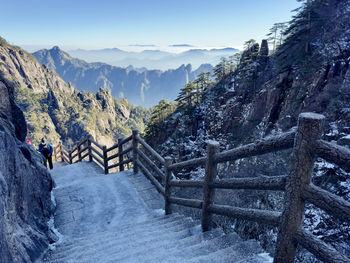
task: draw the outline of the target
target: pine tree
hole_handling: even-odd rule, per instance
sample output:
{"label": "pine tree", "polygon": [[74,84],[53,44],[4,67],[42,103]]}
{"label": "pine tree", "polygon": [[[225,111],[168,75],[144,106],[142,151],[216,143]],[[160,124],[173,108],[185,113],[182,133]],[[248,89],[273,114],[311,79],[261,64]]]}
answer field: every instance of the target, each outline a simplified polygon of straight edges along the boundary
{"label": "pine tree", "polygon": [[174,112],[176,108],[176,104],[170,102],[166,100],[161,100],[159,103],[152,108],[151,117],[149,121],[145,130],[145,132],[147,135],[147,139],[156,137],[160,130],[163,122],[167,119],[166,118]]}
{"label": "pine tree", "polygon": [[313,55],[313,52],[311,44],[313,39],[319,38],[323,33],[322,29],[325,22],[320,15],[319,8],[327,6],[330,0],[296,0],[302,3],[300,7],[295,10],[296,14],[289,23],[288,27],[284,31],[283,36],[285,39],[277,52],[278,62],[281,68],[283,69],[291,65],[295,65],[305,61]]}
{"label": "pine tree", "polygon": [[178,107],[181,108],[189,106],[192,106],[195,100],[194,99],[196,95],[197,86],[192,82],[189,82],[181,89],[177,98],[176,97],[176,101],[179,103]]}
{"label": "pine tree", "polygon": [[237,67],[240,63],[241,58],[242,54],[239,52],[240,53],[235,53],[235,54],[229,57],[228,64],[229,68],[229,72],[233,72]]}
{"label": "pine tree", "polygon": [[228,73],[228,69],[229,67],[227,58],[223,57],[222,57],[219,63],[214,67],[213,71],[217,81],[219,81]]}
{"label": "pine tree", "polygon": [[256,45],[256,40],[252,39],[249,40],[244,43],[244,48],[245,50],[249,50],[255,43]]}
{"label": "pine tree", "polygon": [[284,33],[287,28],[287,23],[285,22],[281,22],[279,23],[275,23],[270,29],[270,33],[266,35],[270,37],[268,39],[271,43],[272,41],[273,48],[274,53],[279,46],[282,44],[284,36]]}
{"label": "pine tree", "polygon": [[200,93],[203,94],[209,87],[212,83],[211,78],[210,80],[211,74],[210,72],[201,72],[198,76],[194,83],[198,88]]}

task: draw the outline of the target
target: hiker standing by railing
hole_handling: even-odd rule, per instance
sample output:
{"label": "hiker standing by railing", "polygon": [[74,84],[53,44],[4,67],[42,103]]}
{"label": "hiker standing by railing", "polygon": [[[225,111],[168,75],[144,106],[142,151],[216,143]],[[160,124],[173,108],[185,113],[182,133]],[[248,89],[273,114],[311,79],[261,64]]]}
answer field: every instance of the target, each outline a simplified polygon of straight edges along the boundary
{"label": "hiker standing by railing", "polygon": [[48,142],[47,142],[45,138],[42,138],[41,142],[39,145],[39,152],[43,155],[44,163],[45,167],[47,167],[47,162],[48,160],[50,170],[51,169],[53,169],[53,165],[52,160],[53,149],[52,145]]}

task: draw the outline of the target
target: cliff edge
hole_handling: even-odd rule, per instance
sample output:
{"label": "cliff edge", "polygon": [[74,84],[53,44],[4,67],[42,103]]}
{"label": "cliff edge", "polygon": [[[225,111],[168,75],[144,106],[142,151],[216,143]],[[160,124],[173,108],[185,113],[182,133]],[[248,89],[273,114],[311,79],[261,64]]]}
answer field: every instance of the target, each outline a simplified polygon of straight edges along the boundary
{"label": "cliff edge", "polygon": [[49,228],[47,222],[49,220],[52,208],[50,193],[53,183],[50,175],[46,168],[40,164],[41,157],[30,144],[25,143],[27,128],[23,113],[14,101],[13,88],[12,84],[5,81],[0,77],[0,121],[0,235],[0,257],[2,263],[12,262],[34,262],[47,247],[50,242],[49,237]]}

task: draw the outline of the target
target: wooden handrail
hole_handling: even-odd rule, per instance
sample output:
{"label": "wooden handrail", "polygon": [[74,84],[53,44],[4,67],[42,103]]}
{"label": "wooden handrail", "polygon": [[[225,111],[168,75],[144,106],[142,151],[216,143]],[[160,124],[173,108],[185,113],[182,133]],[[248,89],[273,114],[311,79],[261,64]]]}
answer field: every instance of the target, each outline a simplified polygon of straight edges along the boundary
{"label": "wooden handrail", "polygon": [[169,199],[170,203],[181,205],[183,206],[196,208],[201,209],[203,204],[203,202],[202,200],[190,199],[180,198],[174,197],[170,197]]}
{"label": "wooden handrail", "polygon": [[212,188],[231,189],[243,189],[266,190],[280,190],[284,192],[287,179],[287,176],[262,176],[260,177],[241,178],[219,179],[214,180],[208,185]]}
{"label": "wooden handrail", "polygon": [[130,147],[126,149],[120,153],[119,152],[113,155],[112,155],[106,159],[109,161],[118,157],[121,155],[124,155],[132,151],[132,149],[134,148]]}
{"label": "wooden handrail", "polygon": [[289,149],[293,147],[294,140],[295,136],[295,132],[294,131],[288,132],[277,136],[265,139],[243,146],[230,150],[219,153],[214,156],[214,161],[217,163],[229,161],[233,161],[238,159],[255,156],[277,151]]}
{"label": "wooden handrail", "polygon": [[344,221],[350,222],[350,202],[349,202],[338,196],[311,184],[306,186],[301,193],[302,198],[307,201],[313,204],[322,209],[328,213]]}
{"label": "wooden handrail", "polygon": [[179,187],[189,187],[198,188],[202,188],[204,184],[204,181],[202,180],[172,180],[169,182],[170,186]]}
{"label": "wooden handrail", "polygon": [[85,153],[87,154],[82,155],[81,160],[82,160],[90,155],[88,154],[90,153]]}
{"label": "wooden handrail", "polygon": [[305,230],[306,229],[299,228],[296,232],[295,237],[296,241],[305,248],[312,253],[319,259],[325,262],[330,263],[349,263],[350,259],[336,251],[332,246],[327,244],[323,241],[318,238],[317,238],[311,233]]}
{"label": "wooden handrail", "polygon": [[103,150],[103,146],[101,145],[91,138],[90,137],[90,141],[94,144],[99,148],[101,149],[99,150]]}
{"label": "wooden handrail", "polygon": [[164,173],[158,167],[152,160],[148,158],[146,154],[144,152],[137,148],[137,153],[145,163],[153,169],[156,173],[158,178],[164,178]]}
{"label": "wooden handrail", "polygon": [[74,155],[72,155],[72,159],[73,159],[78,156],[85,151],[88,150],[88,147],[86,147],[84,148],[79,151]]}
{"label": "wooden handrail", "polygon": [[350,151],[348,148],[328,142],[327,142],[323,140],[317,140],[315,144],[315,151],[318,156],[324,159],[329,162],[337,164],[340,167],[347,172],[350,172]]}
{"label": "wooden handrail", "polygon": [[[118,143],[108,148],[99,144],[90,137],[88,137],[79,143],[69,152],[61,143],[56,147],[54,152],[56,159],[60,157],[64,162],[73,163],[73,159],[78,156],[78,162],[89,156],[89,161],[95,161],[104,168],[106,174],[112,169],[118,167],[120,171],[124,171],[124,165],[132,162],[134,173],[141,171],[164,197],[166,215],[171,213],[170,203],[194,208],[202,209],[202,227],[203,231],[209,230],[211,214],[217,214],[279,227],[279,231],[274,262],[290,263],[295,261],[295,241],[311,252],[318,258],[327,262],[349,262],[348,258],[338,253],[334,248],[319,240],[310,233],[300,227],[304,211],[304,202],[307,201],[322,209],[326,212],[346,222],[350,222],[350,202],[346,201],[340,197],[313,185],[311,181],[311,174],[316,156],[320,157],[329,162],[334,163],[344,170],[350,173],[350,152],[348,148],[324,141],[320,139],[324,117],[318,114],[304,113],[299,116],[297,130],[261,140],[223,152],[217,152],[219,144],[213,141],[208,142],[207,156],[172,164],[172,158],[161,156],[139,136],[137,131],[133,129],[133,134],[125,139],[118,139]],[[291,172],[289,176],[261,176],[257,177],[217,179],[216,165],[221,162],[232,161],[243,158],[289,149],[293,148],[291,167]],[[283,212],[271,211],[222,205],[213,203],[212,194],[213,189],[241,189],[286,191],[285,207]],[[172,179],[171,171],[190,167],[205,166],[205,180],[184,180]],[[171,195],[171,187],[194,187],[203,189],[203,200],[181,198]],[[119,162],[108,166],[108,161],[115,159],[119,157]],[[123,156],[132,151],[132,158],[124,160]],[[132,145],[124,150],[122,146],[132,140]],[[108,152],[118,149],[118,153],[108,156]],[[158,165],[164,166],[164,173]],[[164,187],[157,179],[164,181]],[[98,149],[93,148],[92,144],[96,145]],[[145,152],[138,147],[141,145]],[[81,149],[86,142],[87,146]],[[87,150],[86,154],[80,155]]]}
{"label": "wooden handrail", "polygon": [[[212,181],[209,185],[212,188],[217,189],[215,188],[228,189],[243,189],[266,190],[281,190],[281,191],[285,190],[286,181],[288,176],[263,176],[261,177],[239,178],[221,179],[217,179]],[[187,187],[202,188],[204,184],[204,180],[171,180],[169,185],[176,187]]]}
{"label": "wooden handrail", "polygon": [[150,145],[149,145],[137,135],[136,138],[139,143],[153,156],[154,156],[163,166],[165,162],[164,158],[159,155],[156,151],[152,149]]}
{"label": "wooden handrail", "polygon": [[128,159],[126,160],[125,160],[121,162],[108,166],[108,169],[112,169],[117,167],[121,165],[127,164],[133,161],[129,159]]}
{"label": "wooden handrail", "polygon": [[91,149],[94,153],[95,153],[100,157],[103,159],[103,154],[101,153],[92,146]]}
{"label": "wooden handrail", "polygon": [[100,165],[104,166],[104,164],[103,160],[102,160],[96,156],[96,155],[92,153],[91,156],[92,154],[93,159],[99,163]]}
{"label": "wooden handrail", "polygon": [[225,205],[217,205],[211,204],[213,205],[209,205],[208,210],[212,213],[228,216],[236,218],[241,219],[257,222],[270,225],[277,226],[279,225],[280,217],[281,213],[279,212],[262,210],[236,207]]}
{"label": "wooden handrail", "polygon": [[109,148],[107,148],[107,152],[117,149],[119,145],[122,145],[132,140],[132,136],[129,136],[129,137],[122,139],[115,144]]}
{"label": "wooden handrail", "polygon": [[196,167],[197,166],[205,165],[206,159],[206,157],[200,157],[202,158],[197,158],[181,162],[175,163],[169,166],[169,169],[172,170],[178,170],[184,168]]}
{"label": "wooden handrail", "polygon": [[163,186],[156,180],[152,174],[141,162],[137,160],[138,164],[138,166],[143,172],[146,177],[151,181],[154,186],[155,184],[155,186],[159,193],[161,193],[164,197],[165,193],[165,190]]}

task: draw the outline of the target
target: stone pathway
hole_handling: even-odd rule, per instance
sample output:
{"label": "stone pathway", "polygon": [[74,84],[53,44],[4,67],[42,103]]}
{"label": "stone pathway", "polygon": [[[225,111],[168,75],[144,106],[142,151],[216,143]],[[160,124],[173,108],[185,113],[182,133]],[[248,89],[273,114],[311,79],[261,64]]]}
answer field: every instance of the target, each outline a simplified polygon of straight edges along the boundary
{"label": "stone pathway", "polygon": [[226,235],[219,229],[202,233],[199,222],[178,214],[164,215],[162,199],[147,179],[141,174],[133,175],[131,170],[113,174],[104,175],[101,169],[94,163],[83,162],[67,166],[56,167],[51,171],[56,184],[54,194],[57,205],[55,215],[55,226],[62,235],[61,239],[52,247],[55,247],[43,256],[42,262],[84,262],[88,263],[103,262],[252,262],[259,263],[272,262],[271,258],[260,248],[256,241],[243,241],[234,233]]}

